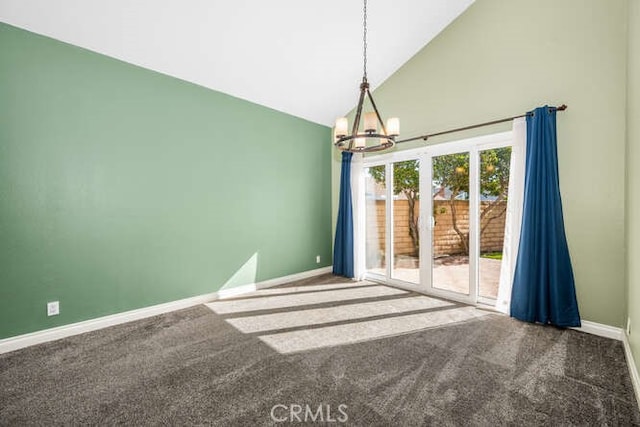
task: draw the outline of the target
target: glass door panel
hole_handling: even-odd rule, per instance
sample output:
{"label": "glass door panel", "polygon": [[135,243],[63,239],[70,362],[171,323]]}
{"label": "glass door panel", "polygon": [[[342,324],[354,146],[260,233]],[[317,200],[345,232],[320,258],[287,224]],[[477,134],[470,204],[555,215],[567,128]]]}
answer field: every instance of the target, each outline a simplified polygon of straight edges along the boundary
{"label": "glass door panel", "polygon": [[[503,252],[508,190],[510,183],[511,149],[508,139],[487,142],[485,138],[480,145],[464,141],[426,149],[415,156],[388,155],[378,158],[371,158],[364,168],[365,188],[365,240],[367,273],[375,280],[384,280],[401,287],[405,284],[415,285],[412,289],[462,302],[492,304],[497,299]],[[432,193],[422,200],[420,190]]]}
{"label": "glass door panel", "polygon": [[495,301],[497,297],[502,259],[510,169],[511,146],[479,151],[480,162],[479,171],[480,184],[479,225],[479,251],[480,255],[478,271],[478,295]]}
{"label": "glass door panel", "polygon": [[432,156],[432,196],[433,218],[431,230],[432,273],[431,287],[438,290],[451,292],[463,295],[470,295],[470,268],[469,264],[470,242],[470,156],[469,152]]}
{"label": "glass door panel", "polygon": [[382,276],[386,276],[386,197],[387,192],[386,187],[385,165],[364,168],[365,184],[365,245],[366,269],[370,273]]}
{"label": "glass door panel", "polygon": [[394,279],[416,284],[420,283],[419,237],[419,180],[420,175],[419,160],[410,160],[393,163],[393,243],[392,247],[393,261],[391,276]]}

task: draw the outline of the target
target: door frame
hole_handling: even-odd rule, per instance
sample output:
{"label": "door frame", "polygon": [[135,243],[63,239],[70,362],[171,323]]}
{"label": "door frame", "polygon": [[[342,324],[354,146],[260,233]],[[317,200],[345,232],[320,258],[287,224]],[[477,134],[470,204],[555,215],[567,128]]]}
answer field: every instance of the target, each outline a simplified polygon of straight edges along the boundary
{"label": "door frame", "polygon": [[[374,166],[385,165],[386,202],[385,207],[385,242],[386,276],[366,272],[365,278],[370,280],[405,289],[469,304],[495,305],[495,300],[479,296],[478,286],[479,272],[479,185],[478,175],[479,165],[479,152],[490,149],[513,146],[513,131],[497,133],[436,144],[410,149],[363,157],[363,169]],[[469,247],[469,270],[470,278],[468,295],[440,289],[433,287],[432,278],[433,250],[432,245],[433,197],[422,198],[420,204],[419,221],[420,243],[420,259],[419,284],[392,279],[393,256],[393,163],[409,160],[419,160],[420,178],[419,188],[420,194],[430,194],[432,183],[432,160],[434,156],[459,153],[469,152],[470,160],[469,177],[470,181],[469,202],[470,216]],[[365,243],[356,247],[365,248]]]}

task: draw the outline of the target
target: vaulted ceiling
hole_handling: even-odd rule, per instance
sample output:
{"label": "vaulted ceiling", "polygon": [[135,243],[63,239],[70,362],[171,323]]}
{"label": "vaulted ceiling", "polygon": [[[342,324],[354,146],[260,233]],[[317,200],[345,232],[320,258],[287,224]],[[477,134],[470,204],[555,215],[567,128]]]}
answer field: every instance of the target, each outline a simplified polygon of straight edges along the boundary
{"label": "vaulted ceiling", "polygon": [[[241,98],[321,124],[331,125],[336,117],[345,113],[354,106],[362,73],[362,0],[325,0],[313,2],[298,0],[100,0],[0,0],[0,21]],[[368,5],[368,76],[373,88],[378,86],[465,10],[475,0],[371,0]]]}

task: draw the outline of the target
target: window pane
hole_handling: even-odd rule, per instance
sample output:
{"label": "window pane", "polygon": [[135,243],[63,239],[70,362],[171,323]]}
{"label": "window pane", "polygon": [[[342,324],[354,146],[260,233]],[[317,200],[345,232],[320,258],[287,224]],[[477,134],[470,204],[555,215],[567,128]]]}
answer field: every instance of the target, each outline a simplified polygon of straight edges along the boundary
{"label": "window pane", "polygon": [[504,236],[510,168],[511,147],[480,151],[480,196],[479,223],[480,229],[479,296],[496,300],[498,289],[504,240]]}
{"label": "window pane", "polygon": [[432,175],[433,179],[432,189],[434,225],[432,231],[433,257],[432,283],[435,288],[469,295],[469,157],[469,152],[433,157]]}
{"label": "window pane", "polygon": [[386,211],[386,204],[385,165],[364,168],[365,177],[366,225],[366,267],[369,272],[386,276],[385,241]]}
{"label": "window pane", "polygon": [[394,230],[393,239],[393,266],[392,277],[396,279],[417,284],[419,283],[419,229],[418,225],[419,213],[419,160],[410,160],[393,164],[393,223]]}

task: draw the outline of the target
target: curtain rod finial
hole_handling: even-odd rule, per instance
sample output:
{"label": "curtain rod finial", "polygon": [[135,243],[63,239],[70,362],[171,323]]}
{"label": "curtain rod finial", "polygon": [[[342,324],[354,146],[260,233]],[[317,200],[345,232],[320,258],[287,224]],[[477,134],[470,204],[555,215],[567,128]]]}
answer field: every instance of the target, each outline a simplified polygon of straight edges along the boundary
{"label": "curtain rod finial", "polygon": [[563,111],[567,109],[568,108],[566,104],[563,104],[559,106],[556,109],[556,110],[561,111]]}

